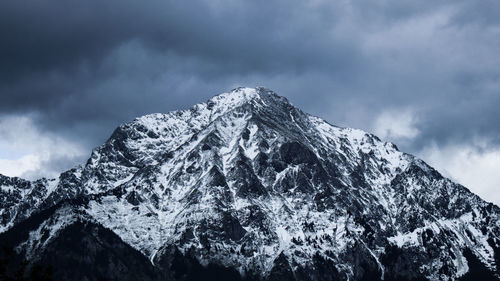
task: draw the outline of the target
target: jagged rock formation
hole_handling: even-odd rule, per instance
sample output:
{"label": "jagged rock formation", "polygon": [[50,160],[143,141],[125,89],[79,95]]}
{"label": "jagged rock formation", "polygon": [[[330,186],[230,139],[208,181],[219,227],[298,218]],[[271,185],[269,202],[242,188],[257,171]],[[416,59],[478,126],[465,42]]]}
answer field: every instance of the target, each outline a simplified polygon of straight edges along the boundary
{"label": "jagged rock formation", "polygon": [[[250,280],[500,280],[500,209],[446,178],[422,161],[363,131],[333,126],[319,118],[306,114],[283,98],[264,88],[239,88],[186,110],[144,116],[118,127],[106,143],[94,150],[86,164],[63,173],[58,179],[31,181],[0,176],[0,241],[14,248],[21,257],[55,266],[68,261],[68,266],[55,268],[54,276],[63,280],[98,280],[104,276],[112,280],[193,280],[203,279]],[[87,270],[70,275],[71,264],[84,266]]]}

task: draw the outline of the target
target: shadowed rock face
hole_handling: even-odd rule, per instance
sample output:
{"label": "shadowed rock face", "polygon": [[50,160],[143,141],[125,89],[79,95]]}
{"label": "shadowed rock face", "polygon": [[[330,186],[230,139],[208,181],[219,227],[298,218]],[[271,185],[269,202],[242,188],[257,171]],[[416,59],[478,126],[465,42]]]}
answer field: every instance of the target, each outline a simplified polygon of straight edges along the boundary
{"label": "shadowed rock face", "polygon": [[58,179],[31,181],[0,176],[0,242],[16,250],[18,258],[54,267],[54,278],[60,280],[218,280],[499,280],[500,240],[499,208],[482,200],[463,187],[445,178],[422,161],[399,151],[396,147],[360,130],[335,127],[294,107],[285,99],[266,89],[239,88],[186,110],[144,116],[117,128],[107,142],[94,150],[86,164],[63,173]]}

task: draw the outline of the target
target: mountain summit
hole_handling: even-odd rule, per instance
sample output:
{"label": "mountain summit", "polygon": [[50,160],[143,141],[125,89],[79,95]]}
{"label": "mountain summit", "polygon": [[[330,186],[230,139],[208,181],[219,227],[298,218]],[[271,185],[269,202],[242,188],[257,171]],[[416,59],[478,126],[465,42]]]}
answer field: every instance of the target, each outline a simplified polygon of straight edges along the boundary
{"label": "mountain summit", "polygon": [[0,176],[0,243],[15,249],[16,259],[52,267],[56,280],[264,280],[500,280],[500,208],[484,201],[462,186],[444,177],[421,160],[398,150],[396,146],[360,130],[336,127],[295,107],[286,99],[265,88],[238,88],[184,110],[144,116],[117,128],[103,145],[93,150],[86,164],[62,173],[58,179],[25,180]]}

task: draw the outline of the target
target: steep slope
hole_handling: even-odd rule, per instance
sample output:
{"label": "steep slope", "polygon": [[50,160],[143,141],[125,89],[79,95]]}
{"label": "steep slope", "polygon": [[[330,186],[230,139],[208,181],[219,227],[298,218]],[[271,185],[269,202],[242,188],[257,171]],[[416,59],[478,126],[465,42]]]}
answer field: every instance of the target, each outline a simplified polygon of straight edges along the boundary
{"label": "steep slope", "polygon": [[[500,267],[500,208],[482,200],[463,187],[445,178],[422,161],[399,151],[393,144],[383,142],[375,136],[359,130],[336,127],[293,106],[285,99],[264,88],[239,88],[186,110],[144,116],[118,127],[106,143],[93,151],[85,166],[63,173],[58,180],[42,180],[35,182],[1,177],[1,226],[6,235],[18,233],[15,226],[33,214],[59,204],[71,204],[71,211],[57,206],[57,224],[50,219],[42,220],[26,239],[13,244],[22,255],[43,260],[53,249],[48,245],[65,238],[68,228],[83,221],[109,229],[127,245],[141,252],[164,278],[191,278],[180,273],[178,264],[202,270],[196,263],[212,268],[234,270],[249,278],[313,280],[453,280],[476,277],[479,272],[492,280],[498,280]],[[91,230],[80,226],[78,233]]]}

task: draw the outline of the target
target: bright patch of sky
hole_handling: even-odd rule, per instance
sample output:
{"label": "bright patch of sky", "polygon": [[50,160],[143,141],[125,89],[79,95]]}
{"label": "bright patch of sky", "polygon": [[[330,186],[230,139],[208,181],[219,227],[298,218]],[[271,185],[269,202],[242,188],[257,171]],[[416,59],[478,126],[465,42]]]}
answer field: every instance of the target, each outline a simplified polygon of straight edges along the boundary
{"label": "bright patch of sky", "polygon": [[[57,177],[61,170],[71,168],[75,158],[79,158],[86,153],[79,145],[68,141],[59,136],[48,133],[43,133],[34,125],[32,120],[28,117],[14,117],[2,118],[0,121],[0,136],[2,136],[0,143],[0,173],[7,176],[23,177],[29,179],[35,179],[43,177]],[[60,165],[46,165],[47,162],[58,163]]]}

